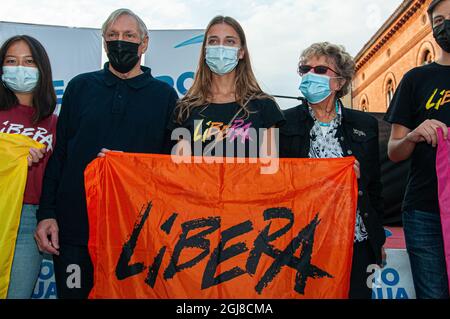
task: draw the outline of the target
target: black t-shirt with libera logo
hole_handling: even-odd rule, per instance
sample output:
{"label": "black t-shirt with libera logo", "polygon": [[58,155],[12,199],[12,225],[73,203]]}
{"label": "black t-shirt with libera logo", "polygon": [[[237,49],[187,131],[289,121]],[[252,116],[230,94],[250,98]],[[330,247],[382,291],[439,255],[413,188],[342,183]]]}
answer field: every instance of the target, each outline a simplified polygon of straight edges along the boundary
{"label": "black t-shirt with libera logo", "polygon": [[[427,119],[435,119],[450,126],[450,66],[445,66],[434,63],[415,68],[406,73],[395,94],[385,117],[386,121],[395,124],[399,124],[413,130]],[[403,204],[403,210],[417,210],[439,213],[436,168],[436,149],[425,142],[417,143],[411,158],[411,163],[406,192]]]}
{"label": "black t-shirt with libera logo", "polygon": [[279,127],[283,125],[285,121],[284,116],[276,102],[268,98],[251,100],[246,106],[250,113],[247,115],[240,105],[236,102],[226,103],[213,103],[200,107],[194,108],[191,112],[189,118],[180,125],[175,124],[174,121],[170,121],[169,128],[171,130],[181,127],[188,130],[191,143],[192,155],[199,156],[248,157],[255,157],[259,156],[259,147],[262,142],[263,136],[261,129],[267,129],[273,127]]}

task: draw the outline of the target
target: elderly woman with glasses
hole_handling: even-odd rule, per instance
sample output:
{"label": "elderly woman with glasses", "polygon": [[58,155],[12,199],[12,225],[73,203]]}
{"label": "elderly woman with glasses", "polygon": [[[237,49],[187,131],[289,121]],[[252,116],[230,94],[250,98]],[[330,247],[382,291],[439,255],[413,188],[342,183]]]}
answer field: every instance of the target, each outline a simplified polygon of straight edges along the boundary
{"label": "elderly woman with glasses", "polygon": [[376,119],[365,113],[344,107],[340,99],[348,93],[355,70],[355,64],[351,56],[340,46],[326,42],[313,44],[301,54],[298,71],[302,78],[300,88],[305,99],[303,104],[285,111],[286,125],[280,129],[280,157],[295,158],[337,158],[347,156],[355,156],[357,160],[355,166],[356,174],[358,178],[359,195],[355,229],[353,261],[349,297],[356,299],[368,299],[372,297],[371,286],[367,284],[368,272],[368,266],[374,264],[383,265],[385,258],[383,247],[385,240],[385,236],[382,224],[383,208],[381,194],[378,131],[378,123]]}

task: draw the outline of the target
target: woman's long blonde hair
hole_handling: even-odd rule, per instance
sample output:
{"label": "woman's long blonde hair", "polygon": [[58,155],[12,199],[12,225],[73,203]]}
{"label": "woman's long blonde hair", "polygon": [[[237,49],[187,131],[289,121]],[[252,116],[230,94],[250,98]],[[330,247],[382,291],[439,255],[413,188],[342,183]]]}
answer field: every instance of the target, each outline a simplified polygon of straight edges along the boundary
{"label": "woman's long blonde hair", "polygon": [[236,91],[235,95],[237,103],[242,107],[246,117],[251,113],[245,104],[251,98],[261,99],[262,98],[274,98],[263,92],[258,83],[252,70],[245,34],[240,24],[233,18],[226,16],[216,16],[210,22],[207,27],[201,49],[197,72],[193,84],[186,94],[178,103],[176,109],[176,121],[180,124],[188,118],[194,108],[205,106],[209,103],[208,98],[211,97],[212,76],[212,72],[207,65],[205,59],[205,48],[207,41],[207,35],[212,26],[219,24],[226,24],[232,27],[237,33],[240,39],[241,44],[241,48],[244,52],[244,57],[239,62],[235,70],[236,72],[235,85]]}

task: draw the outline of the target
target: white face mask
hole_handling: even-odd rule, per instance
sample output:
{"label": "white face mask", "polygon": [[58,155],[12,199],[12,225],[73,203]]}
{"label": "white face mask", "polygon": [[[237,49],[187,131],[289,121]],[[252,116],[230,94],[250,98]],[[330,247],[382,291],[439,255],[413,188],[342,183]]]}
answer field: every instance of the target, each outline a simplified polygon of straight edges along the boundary
{"label": "white face mask", "polygon": [[2,71],[3,69],[2,79],[3,83],[10,89],[14,92],[21,93],[27,93],[32,92],[35,88],[38,82],[39,78],[39,70],[35,67],[13,66],[3,66]]}
{"label": "white face mask", "polygon": [[224,46],[220,46],[206,46],[206,54],[205,56],[207,64],[211,70],[213,72],[219,75],[223,75],[229,73],[235,69],[239,61],[238,57],[239,47]]}

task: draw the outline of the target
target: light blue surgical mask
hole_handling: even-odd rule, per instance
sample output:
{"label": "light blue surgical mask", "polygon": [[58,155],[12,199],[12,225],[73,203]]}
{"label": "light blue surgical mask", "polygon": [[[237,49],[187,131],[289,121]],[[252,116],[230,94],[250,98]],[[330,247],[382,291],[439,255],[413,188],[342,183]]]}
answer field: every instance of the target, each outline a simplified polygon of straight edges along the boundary
{"label": "light blue surgical mask", "polygon": [[2,71],[3,69],[2,79],[3,83],[10,89],[14,92],[21,93],[27,93],[32,92],[35,88],[38,82],[39,78],[39,72],[38,68],[34,67],[14,66],[3,66]]}
{"label": "light blue surgical mask", "polygon": [[235,69],[239,61],[238,58],[238,53],[240,48],[236,47],[226,46],[206,46],[206,62],[209,67],[211,71],[219,75],[223,75],[229,73]]}
{"label": "light blue surgical mask", "polygon": [[302,80],[299,88],[302,93],[309,103],[316,104],[321,102],[328,98],[331,95],[332,91],[330,87],[330,77],[325,75],[319,75],[311,72],[306,74],[302,77]]}

